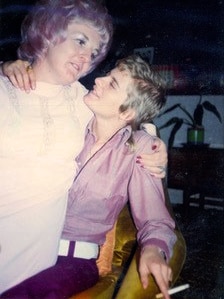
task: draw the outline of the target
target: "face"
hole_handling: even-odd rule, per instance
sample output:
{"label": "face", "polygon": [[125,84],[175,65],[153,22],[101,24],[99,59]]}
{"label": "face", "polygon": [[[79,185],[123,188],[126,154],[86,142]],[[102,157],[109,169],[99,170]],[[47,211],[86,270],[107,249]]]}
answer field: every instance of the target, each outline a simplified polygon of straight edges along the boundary
{"label": "face", "polygon": [[104,77],[98,78],[95,80],[95,84],[92,91],[91,91],[83,98],[86,104],[93,112],[97,116],[108,118],[106,119],[113,118],[119,118],[121,114],[119,107],[123,104],[127,97],[128,86],[132,83],[132,79],[130,75],[127,71],[121,71],[117,68],[114,68],[108,75]]}
{"label": "face", "polygon": [[86,24],[81,24],[72,22],[74,23],[69,24],[67,31],[67,37],[65,41],[55,46],[50,46],[47,54],[42,63],[45,67],[43,68],[46,70],[45,75],[45,80],[50,83],[57,84],[69,84],[77,80],[86,74],[90,67],[92,59],[97,55],[99,51],[100,41],[100,37],[96,30]]}

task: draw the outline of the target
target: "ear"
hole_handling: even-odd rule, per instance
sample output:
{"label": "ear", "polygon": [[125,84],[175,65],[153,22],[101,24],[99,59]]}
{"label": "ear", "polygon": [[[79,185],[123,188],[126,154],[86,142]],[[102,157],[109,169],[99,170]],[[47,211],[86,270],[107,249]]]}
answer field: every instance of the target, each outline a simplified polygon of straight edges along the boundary
{"label": "ear", "polygon": [[134,119],[135,119],[136,113],[134,109],[130,108],[125,111],[121,113],[120,114],[119,118],[127,123],[128,123]]}

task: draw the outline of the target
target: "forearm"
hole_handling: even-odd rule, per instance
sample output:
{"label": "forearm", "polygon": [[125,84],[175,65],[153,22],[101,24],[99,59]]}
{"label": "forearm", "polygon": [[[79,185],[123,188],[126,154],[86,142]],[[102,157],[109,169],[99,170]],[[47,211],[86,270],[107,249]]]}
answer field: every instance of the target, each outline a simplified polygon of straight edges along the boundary
{"label": "forearm", "polygon": [[150,245],[158,247],[165,252],[167,259],[169,259],[172,254],[173,246],[176,240],[176,236],[174,232],[175,224],[167,209],[166,210],[164,195],[162,184],[160,180],[153,177],[144,169],[136,170],[133,176],[129,185],[129,191],[130,195],[129,198],[135,223],[138,230],[138,234],[137,235],[138,241],[142,248],[148,245]]}
{"label": "forearm", "polygon": [[148,150],[144,151],[142,151],[138,157],[138,163],[142,165],[145,168],[149,170],[149,172],[158,178],[164,178],[166,174],[166,168],[168,155],[167,152],[166,145],[158,136],[158,130],[154,124],[152,123],[146,123],[148,124],[143,124],[141,125],[141,129],[145,131],[152,139],[153,137],[153,142],[151,146],[153,153],[151,154],[147,154]]}

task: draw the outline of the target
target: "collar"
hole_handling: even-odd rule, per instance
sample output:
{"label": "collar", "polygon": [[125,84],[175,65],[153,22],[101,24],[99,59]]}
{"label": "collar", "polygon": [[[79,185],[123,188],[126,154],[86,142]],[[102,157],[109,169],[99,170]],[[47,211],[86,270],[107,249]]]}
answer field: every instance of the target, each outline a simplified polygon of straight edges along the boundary
{"label": "collar", "polygon": [[[71,85],[60,85],[54,84],[38,81],[37,80],[35,90],[31,91],[35,94],[39,95],[40,96],[49,97],[54,97],[58,95],[63,89]],[[78,82],[73,83],[74,84]]]}
{"label": "collar", "polygon": [[[120,135],[122,138],[122,136],[126,137],[125,140],[126,141],[128,140],[131,135],[133,130],[132,129],[130,125],[128,125],[118,130],[113,136],[116,135]],[[95,135],[93,130],[93,126],[95,117],[93,117],[88,124],[86,128],[85,136],[87,136],[89,134],[93,136],[95,139]]]}
{"label": "collar", "polygon": [[44,82],[37,81],[35,90],[33,90],[33,93],[38,95],[40,96],[49,97],[53,97],[60,93],[61,89],[62,91],[63,86],[61,85],[52,84]]}

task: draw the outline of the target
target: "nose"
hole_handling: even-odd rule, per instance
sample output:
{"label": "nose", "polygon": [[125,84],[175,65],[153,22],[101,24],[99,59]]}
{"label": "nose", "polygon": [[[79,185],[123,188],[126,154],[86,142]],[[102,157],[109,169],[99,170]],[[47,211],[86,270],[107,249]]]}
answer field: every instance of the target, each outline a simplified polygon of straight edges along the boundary
{"label": "nose", "polygon": [[81,49],[79,52],[79,57],[82,62],[91,62],[91,50],[89,49]]}
{"label": "nose", "polygon": [[99,77],[95,79],[95,84],[98,85],[100,84],[101,77],[100,79]]}
{"label": "nose", "polygon": [[101,86],[101,87],[105,84],[106,80],[107,77],[99,77],[95,79],[95,85]]}

